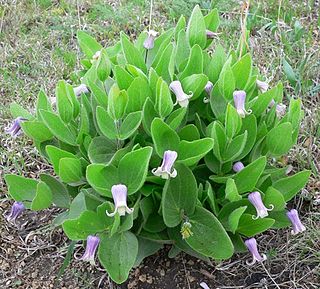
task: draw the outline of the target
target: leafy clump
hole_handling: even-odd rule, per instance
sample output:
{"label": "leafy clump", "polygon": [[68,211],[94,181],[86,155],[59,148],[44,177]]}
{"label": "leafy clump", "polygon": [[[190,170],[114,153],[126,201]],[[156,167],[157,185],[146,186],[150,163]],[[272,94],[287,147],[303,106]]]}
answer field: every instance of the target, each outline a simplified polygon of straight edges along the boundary
{"label": "leafy clump", "polygon": [[[302,112],[300,99],[291,99],[288,111],[282,103],[283,87],[281,83],[270,89],[260,78],[245,45],[238,45],[242,49],[226,51],[215,39],[219,23],[218,11],[212,10],[205,17],[196,5],[187,25],[184,17],[180,18],[176,27],[157,35],[155,31],[143,32],[133,44],[123,32],[115,46],[104,48],[85,32],[78,31],[79,44],[85,55],[83,61],[82,84],[75,88],[65,81],[57,83],[56,98],[48,98],[42,90],[39,94],[34,116],[15,103],[11,108],[14,117],[18,117],[9,132],[15,136],[21,127],[24,133],[33,140],[36,147],[52,166],[56,176],[42,174],[39,181],[11,174],[5,177],[10,195],[21,205],[33,210],[41,210],[53,205],[66,209],[55,221],[55,225],[60,226],[71,240],[87,240],[87,249],[82,259],[94,262],[94,253],[97,248],[100,261],[115,282],[122,283],[127,279],[130,269],[166,244],[172,244],[171,256],[181,251],[206,260],[212,258],[220,260],[230,258],[234,252],[246,249],[243,240],[272,228],[282,228],[288,226],[295,215],[287,218],[286,205],[308,181],[309,171],[304,171],[288,177],[285,167],[276,168],[269,160],[287,153],[297,139]],[[249,251],[257,244],[253,238],[246,241]],[[265,260],[259,255],[255,255],[255,260]]]}

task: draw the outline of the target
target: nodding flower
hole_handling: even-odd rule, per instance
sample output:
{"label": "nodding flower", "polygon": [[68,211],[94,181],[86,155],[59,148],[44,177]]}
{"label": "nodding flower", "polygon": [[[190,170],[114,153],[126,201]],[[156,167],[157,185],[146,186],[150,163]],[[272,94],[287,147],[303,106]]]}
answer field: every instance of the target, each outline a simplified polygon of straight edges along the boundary
{"label": "nodding flower", "polygon": [[210,98],[211,92],[213,88],[213,83],[210,81],[208,81],[204,88],[206,93],[208,97],[204,97],[203,101],[204,103],[208,103],[210,102]]}
{"label": "nodding flower", "polygon": [[89,90],[85,84],[81,84],[73,89],[76,96],[78,97],[83,93],[89,93]]}
{"label": "nodding flower", "polygon": [[92,60],[98,60],[101,54],[101,52],[99,49],[98,52],[97,50],[93,56],[92,55]]}
{"label": "nodding flower", "polygon": [[260,254],[257,247],[257,243],[255,238],[251,238],[247,240],[246,239],[245,244],[246,246],[252,255],[252,260],[250,263],[247,259],[246,264],[250,266],[251,266],[255,264],[257,262],[262,262],[266,260],[267,258],[268,257],[264,254],[260,255]]}
{"label": "nodding flower", "polygon": [[25,118],[21,117],[17,117],[13,122],[10,127],[5,130],[5,132],[11,135],[11,137],[15,138],[16,137],[20,134],[21,134],[21,124],[22,122],[28,120]]}
{"label": "nodding flower", "polygon": [[124,216],[127,212],[127,214],[132,214],[134,210],[134,208],[129,208],[127,205],[127,188],[126,186],[122,184],[117,184],[119,185],[113,185],[111,189],[115,207],[115,209],[113,213],[108,213],[110,212],[106,211],[107,216],[112,217],[116,215],[118,212],[120,216]]}
{"label": "nodding flower", "polygon": [[277,104],[276,107],[276,114],[278,118],[279,118],[283,117],[286,113],[286,105],[281,103],[279,104]]}
{"label": "nodding flower", "polygon": [[295,209],[293,209],[287,212],[287,216],[291,222],[292,223],[292,227],[291,234],[294,235],[295,235],[302,232],[306,230],[306,228],[301,222],[298,213],[299,212]]}
{"label": "nodding flower", "polygon": [[175,94],[176,98],[176,105],[177,103],[182,107],[187,107],[189,103],[189,99],[193,96],[193,92],[189,92],[189,95],[184,92],[180,81],[176,80],[172,82],[171,82],[169,87],[171,91]]}
{"label": "nodding flower", "polygon": [[159,33],[153,30],[150,30],[146,33],[148,33],[148,35],[146,39],[143,44],[144,48],[148,50],[152,49],[154,46],[154,42],[155,38],[158,34]]}
{"label": "nodding flower", "polygon": [[207,29],[206,31],[206,35],[207,39],[213,39],[217,37],[220,33],[217,33]]}
{"label": "nodding flower", "polygon": [[261,93],[263,93],[267,91],[269,87],[268,83],[258,80],[256,80],[256,84]]}
{"label": "nodding flower", "polygon": [[243,118],[247,115],[251,113],[251,111],[246,111],[245,106],[246,96],[246,92],[242,90],[238,90],[240,91],[234,91],[233,95],[235,107],[239,116]]}
{"label": "nodding flower", "polygon": [[236,162],[233,166],[233,171],[237,173],[238,172],[240,172],[243,168],[244,170],[244,166],[243,163],[239,161],[240,162]]}
{"label": "nodding flower", "polygon": [[168,150],[164,152],[163,160],[161,166],[152,170],[152,172],[155,176],[159,176],[164,179],[169,179],[169,177],[175,178],[177,176],[177,172],[176,169],[173,168],[174,163],[177,158],[178,155],[176,151],[172,151]]}
{"label": "nodding flower", "polygon": [[25,209],[24,203],[15,201],[11,208],[11,209],[10,213],[6,216],[6,219],[8,222],[15,223],[17,218],[20,216]]}
{"label": "nodding flower", "polygon": [[248,199],[253,206],[255,207],[257,214],[257,216],[253,216],[253,219],[263,218],[268,216],[268,211],[274,210],[273,209],[274,207],[271,203],[270,208],[271,209],[266,208],[262,201],[261,195],[258,191],[254,191],[256,192],[253,192],[248,195]]}
{"label": "nodding flower", "polygon": [[82,257],[80,258],[75,257],[76,259],[90,262],[93,266],[95,263],[95,254],[97,249],[100,242],[100,238],[96,236],[90,235],[87,238],[86,250]]}
{"label": "nodding flower", "polygon": [[269,104],[269,106],[268,104],[269,108],[272,108],[276,103],[274,99],[272,99]]}

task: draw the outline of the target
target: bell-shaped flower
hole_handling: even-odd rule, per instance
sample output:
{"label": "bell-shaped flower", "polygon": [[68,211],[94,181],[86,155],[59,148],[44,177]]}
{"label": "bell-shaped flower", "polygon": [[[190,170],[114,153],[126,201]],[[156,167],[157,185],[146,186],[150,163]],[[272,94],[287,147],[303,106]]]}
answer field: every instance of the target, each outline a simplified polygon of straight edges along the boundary
{"label": "bell-shaped flower", "polygon": [[268,83],[258,80],[256,80],[256,83],[257,87],[260,91],[261,92],[263,93],[267,91],[269,87]]}
{"label": "bell-shaped flower", "polygon": [[76,96],[78,97],[83,93],[89,93],[89,90],[85,84],[81,84],[73,89]]}
{"label": "bell-shaped flower", "polygon": [[274,207],[271,203],[270,208],[271,209],[266,208],[262,200],[261,195],[258,191],[254,191],[256,192],[253,192],[248,195],[248,199],[253,206],[255,207],[257,214],[257,216],[253,216],[253,219],[263,218],[268,216],[268,211],[274,210],[273,209]]}
{"label": "bell-shaped flower", "polygon": [[10,127],[5,130],[6,132],[7,133],[11,135],[11,137],[17,137],[21,132],[21,122],[28,120],[22,117],[17,117],[13,122]]}
{"label": "bell-shaped flower", "polygon": [[[97,236],[89,235],[87,238],[86,250],[85,251],[83,255],[79,260],[86,261],[87,261],[94,265],[95,263],[95,254],[99,244],[100,240],[101,239]],[[76,259],[78,259],[77,257]]]}
{"label": "bell-shaped flower", "polygon": [[209,97],[204,97],[203,101],[204,103],[208,103],[210,102],[210,98],[211,92],[213,88],[213,83],[210,81],[208,81],[204,88],[206,93],[208,96]]}
{"label": "bell-shaped flower", "polygon": [[276,107],[276,114],[278,118],[279,118],[283,117],[286,113],[286,105],[281,103],[279,104],[277,104]]}
{"label": "bell-shaped flower", "polygon": [[237,162],[233,165],[233,171],[237,173],[238,172],[240,172],[243,168],[244,170],[244,166],[242,162],[239,161]]}
{"label": "bell-shaped flower", "polygon": [[206,35],[207,39],[213,39],[217,37],[220,33],[217,33],[207,29],[206,31]]}
{"label": "bell-shaped flower", "polygon": [[117,184],[119,185],[113,185],[111,189],[115,207],[115,209],[113,213],[108,213],[110,212],[106,211],[107,216],[111,217],[115,216],[116,213],[119,213],[120,216],[124,216],[126,213],[129,214],[133,213],[134,209],[135,208],[129,208],[127,205],[127,188],[126,186],[122,184]]}
{"label": "bell-shaped flower", "polygon": [[292,227],[291,234],[294,235],[295,235],[302,232],[306,230],[306,228],[301,222],[298,213],[299,212],[295,209],[293,209],[287,212],[287,216],[291,222],[292,223]]}
{"label": "bell-shaped flower", "polygon": [[276,104],[275,100],[273,99],[272,99],[269,104],[268,107],[271,108]]}
{"label": "bell-shaped flower", "polygon": [[153,30],[149,30],[148,33],[148,35],[146,39],[143,44],[144,48],[146,48],[148,50],[152,49],[154,46],[154,44],[155,38],[158,34],[159,33]]}
{"label": "bell-shaped flower", "polygon": [[240,91],[234,91],[233,95],[235,107],[239,116],[243,118],[247,115],[251,113],[251,111],[246,111],[245,106],[246,96],[246,92],[242,90],[238,90]]}
{"label": "bell-shaped flower", "polygon": [[247,261],[247,265],[251,265],[250,266],[254,264],[258,261],[258,262],[262,262],[266,260],[267,258],[268,257],[264,254],[260,255],[260,254],[257,247],[257,243],[255,238],[251,238],[247,240],[246,239],[245,244],[246,246],[252,255],[253,260],[251,262]]}
{"label": "bell-shaped flower", "polygon": [[168,179],[170,177],[174,178],[177,176],[177,172],[176,169],[173,168],[174,163],[177,158],[178,155],[176,151],[172,151],[168,150],[164,152],[163,160],[161,166],[152,170],[152,172],[155,176],[159,176],[164,179]]}
{"label": "bell-shaped flower", "polygon": [[20,216],[25,209],[24,203],[15,201],[11,208],[10,214],[6,215],[6,219],[8,222],[15,223],[16,219]]}
{"label": "bell-shaped flower", "polygon": [[180,81],[176,80],[172,82],[171,82],[169,87],[171,91],[175,94],[176,98],[176,105],[177,103],[182,107],[187,107],[189,103],[189,99],[193,96],[193,92],[189,92],[189,95],[184,92]]}

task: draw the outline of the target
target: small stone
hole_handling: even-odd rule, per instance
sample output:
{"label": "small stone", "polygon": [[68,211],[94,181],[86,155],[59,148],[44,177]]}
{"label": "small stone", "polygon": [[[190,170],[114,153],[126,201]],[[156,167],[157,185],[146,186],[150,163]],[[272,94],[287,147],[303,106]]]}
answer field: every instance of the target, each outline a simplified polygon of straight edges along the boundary
{"label": "small stone", "polygon": [[160,275],[163,276],[165,276],[165,272],[162,268],[160,271]]}
{"label": "small stone", "polygon": [[139,276],[139,280],[142,282],[146,282],[146,278],[147,279],[145,274],[143,274]]}
{"label": "small stone", "polygon": [[149,276],[147,279],[147,283],[150,284],[154,283],[153,282],[153,280],[152,276]]}
{"label": "small stone", "polygon": [[193,266],[194,265],[194,261],[193,260],[189,260],[187,263],[188,265]]}

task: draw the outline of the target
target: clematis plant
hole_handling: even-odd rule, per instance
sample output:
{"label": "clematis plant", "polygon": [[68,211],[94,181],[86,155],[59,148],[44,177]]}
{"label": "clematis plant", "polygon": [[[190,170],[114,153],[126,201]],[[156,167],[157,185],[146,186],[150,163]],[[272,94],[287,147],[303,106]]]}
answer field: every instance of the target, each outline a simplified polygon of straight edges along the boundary
{"label": "clematis plant", "polygon": [[[239,252],[250,251],[254,261],[263,261],[265,257],[259,254],[254,237],[270,229],[288,228],[292,225],[294,234],[305,230],[295,211],[287,212],[286,205],[307,183],[310,174],[308,170],[287,175],[287,168],[279,166],[274,160],[287,154],[298,138],[300,121],[303,116],[300,99],[293,98],[283,101],[283,85],[278,83],[263,84],[256,79],[268,79],[267,75],[261,76],[250,54],[238,49],[225,51],[216,36],[219,32],[218,10],[208,11],[203,16],[203,11],[196,5],[188,22],[182,17],[175,28],[158,34],[150,30],[133,41],[122,32],[119,41],[108,47],[104,47],[83,30],[77,33],[80,48],[83,52],[82,68],[77,81],[58,81],[56,91],[40,91],[35,108],[28,111],[16,103],[11,106],[14,123],[8,132],[13,137],[23,131],[25,137],[30,138],[41,155],[52,167],[52,173],[40,175],[39,179],[27,178],[14,174],[5,175],[9,195],[17,202],[7,219],[14,220],[23,209],[39,211],[53,206],[61,208],[62,213],[52,222],[56,226],[61,226],[69,240],[82,242],[87,240],[85,252],[81,259],[93,263],[96,254],[101,265],[116,283],[123,283],[128,278],[130,270],[145,258],[161,249],[165,243],[173,247],[170,256],[184,252],[205,260],[224,260]],[[282,102],[288,102],[285,109]]]}

